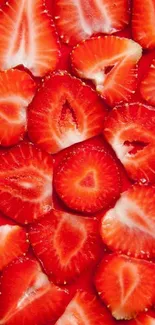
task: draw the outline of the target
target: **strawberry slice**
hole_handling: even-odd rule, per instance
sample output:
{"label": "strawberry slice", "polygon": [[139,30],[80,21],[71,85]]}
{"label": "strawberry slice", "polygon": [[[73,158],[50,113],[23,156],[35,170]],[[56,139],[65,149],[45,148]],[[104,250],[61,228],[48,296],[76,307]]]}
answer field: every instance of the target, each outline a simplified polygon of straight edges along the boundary
{"label": "strawberry slice", "polygon": [[147,261],[128,257],[123,255],[112,254],[106,256],[102,261],[97,271],[95,281],[96,287],[99,294],[101,298],[108,306],[111,311],[113,316],[117,319],[130,319],[136,316],[140,312],[144,311],[145,309],[152,306],[155,295],[154,291],[155,281],[155,264]]}
{"label": "strawberry slice", "polygon": [[155,324],[155,313],[154,311],[150,311],[148,312],[142,313],[136,317],[136,318],[132,320],[126,321],[126,325],[149,325],[153,324],[151,325]]}
{"label": "strawberry slice", "polygon": [[47,274],[52,275],[54,282],[65,284],[73,279],[84,270],[92,265],[96,260],[97,262],[100,240],[99,242],[98,229],[98,222],[92,218],[85,218],[81,216],[74,215],[59,211],[54,210],[37,223],[31,226],[30,231],[30,241],[36,255],[40,260]]}
{"label": "strawberry slice", "polygon": [[12,148],[1,155],[0,166],[0,210],[5,214],[18,222],[25,224],[32,222],[52,209],[52,190],[53,168],[53,159],[47,154],[43,152],[32,144],[23,142]]}
{"label": "strawberry slice", "polygon": [[155,97],[154,93],[155,87],[155,59],[153,59],[153,60],[146,75],[142,81],[140,87],[140,91],[143,98],[150,104],[154,106],[155,106]]}
{"label": "strawberry slice", "polygon": [[114,325],[115,323],[111,315],[104,305],[102,305],[98,299],[94,295],[87,292],[78,291],[71,301],[67,307],[64,313],[59,319],[56,323],[55,325],[86,325],[104,325],[102,324],[110,325]]}
{"label": "strawberry slice", "polygon": [[103,240],[112,250],[116,251],[137,257],[146,258],[155,257],[155,239],[154,235],[155,231],[155,222],[154,218],[155,204],[154,196],[155,198],[155,188],[148,186],[144,186],[136,185],[127,191],[122,194],[121,198],[117,201],[116,205],[105,214],[102,219],[101,231],[101,235]]}
{"label": "strawberry slice", "polygon": [[105,149],[101,147],[90,145],[83,145],[78,147],[72,148],[60,163],[55,171],[54,178],[55,189],[60,197],[68,207],[75,210],[84,212],[89,213],[93,213],[98,211],[104,208],[109,206],[119,195],[120,191],[120,177],[119,173],[118,168],[114,159],[109,152],[105,151]]}
{"label": "strawberry slice", "polygon": [[147,49],[151,49],[155,48],[155,27],[154,23],[155,17],[155,4],[154,0],[142,0],[144,1],[138,0],[133,0],[132,11],[132,33],[133,37],[142,47]]}
{"label": "strawberry slice", "polygon": [[104,128],[104,134],[107,140],[110,144],[116,153],[118,157],[128,172],[130,177],[136,180],[140,180],[142,183],[151,182],[155,181],[155,138],[154,134],[155,124],[155,110],[153,107],[149,106],[139,103],[134,103],[132,104],[127,104],[116,107],[109,115],[106,121]]}
{"label": "strawberry slice", "polygon": [[13,260],[17,257],[21,255],[23,255],[27,252],[29,245],[29,241],[25,229],[20,226],[16,224],[12,221],[8,219],[0,213],[0,270],[1,270]]}
{"label": "strawberry slice", "polygon": [[0,69],[2,70],[6,70],[19,65],[23,65],[27,68],[36,76],[44,76],[47,72],[55,69],[58,62],[59,56],[58,42],[57,38],[51,17],[45,7],[44,0],[8,0],[1,9],[0,14]]}
{"label": "strawberry slice", "polygon": [[65,43],[69,43],[73,45],[77,44],[81,40],[89,38],[94,34],[101,33],[111,34],[117,31],[124,29],[129,22],[129,5],[128,1],[124,0],[116,0],[114,4],[109,0],[71,0],[67,1],[63,0],[57,0],[55,6],[55,22],[59,33],[61,38]]}
{"label": "strawberry slice", "polygon": [[21,71],[12,69],[4,72],[0,72],[0,144],[4,146],[9,146],[18,143],[22,139],[27,127],[27,123],[26,110],[34,95],[36,90],[36,86],[35,83],[28,73]]}
{"label": "strawberry slice", "polygon": [[90,87],[85,85],[78,79],[66,73],[62,72],[54,75],[50,75],[46,78],[34,99],[29,112],[29,121],[28,123],[29,135],[33,142],[37,143],[40,147],[50,153],[55,153],[75,143],[85,140],[102,132],[104,119],[107,111],[102,101],[96,93]]}
{"label": "strawberry slice", "polygon": [[97,90],[104,98],[110,106],[114,106],[115,104],[123,101],[127,101],[135,91],[137,84],[137,69],[136,64],[139,60],[142,54],[142,50],[139,44],[131,40],[126,38],[122,38],[114,36],[106,36],[102,37],[100,36],[83,42],[78,45],[73,49],[72,54],[72,61],[73,67],[77,75],[83,78],[90,79],[95,85]]}
{"label": "strawberry slice", "polygon": [[43,273],[39,264],[36,260],[25,257],[17,260],[11,264],[3,271],[1,279],[1,283],[0,290],[1,288],[0,303],[0,323],[8,325],[18,325],[25,324],[32,325],[36,324],[39,325],[43,325],[50,321],[56,321],[60,316],[63,312],[67,303],[67,291],[61,289],[50,283],[47,276]]}

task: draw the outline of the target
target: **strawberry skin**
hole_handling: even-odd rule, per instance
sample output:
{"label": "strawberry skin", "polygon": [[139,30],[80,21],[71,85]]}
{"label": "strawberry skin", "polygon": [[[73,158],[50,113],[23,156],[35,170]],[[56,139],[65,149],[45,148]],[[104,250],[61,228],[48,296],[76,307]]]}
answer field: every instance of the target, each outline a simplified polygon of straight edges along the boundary
{"label": "strawberry skin", "polygon": [[61,72],[54,75],[49,75],[44,81],[41,87],[37,93],[30,108],[28,116],[28,130],[30,138],[44,150],[50,153],[55,153],[78,142],[80,142],[101,133],[103,127],[104,119],[107,114],[107,110],[102,100],[90,87],[85,85],[82,81],[64,72]]}
{"label": "strawberry skin", "polygon": [[135,185],[121,195],[120,199],[116,202],[115,207],[111,209],[104,215],[102,219],[101,230],[101,235],[104,242],[109,248],[115,251],[136,257],[145,258],[150,258],[155,257],[155,240],[154,236],[155,230],[155,220],[154,216],[155,206],[155,188],[150,186],[145,186]]}
{"label": "strawberry skin", "polygon": [[121,102],[128,101],[131,97],[135,91],[137,86],[137,67],[136,65],[142,55],[142,50],[140,45],[130,39],[117,37],[118,36],[99,36],[82,42],[75,47],[72,52],[72,65],[74,70],[76,74],[82,78],[89,79],[95,84],[97,92],[99,92],[110,106],[114,107],[113,106]]}
{"label": "strawberry skin", "polygon": [[31,101],[35,93],[36,89],[36,85],[34,81],[29,74],[24,71],[20,71],[16,69],[11,69],[11,70],[0,72],[0,145],[5,146],[10,146],[16,144],[23,139],[23,136],[27,128],[27,108]]}
{"label": "strawberry skin", "polygon": [[93,218],[85,218],[81,216],[74,215],[59,211],[54,210],[37,223],[31,226],[29,235],[31,244],[36,255],[41,262],[47,274],[51,275],[54,282],[64,284],[73,280],[77,276],[79,275],[97,261],[100,242],[98,232],[98,222]]}
{"label": "strawberry skin", "polygon": [[97,299],[95,295],[86,292],[78,291],[71,301],[67,307],[64,313],[59,319],[56,323],[55,325],[86,325],[104,325],[102,324],[109,325],[114,325],[115,323],[110,313],[103,304],[102,305],[98,299]]}
{"label": "strawberry skin", "polygon": [[43,273],[39,264],[36,260],[28,257],[24,257],[26,258],[21,258],[15,261],[6,268],[3,272],[1,278],[1,283],[0,287],[1,291],[0,300],[0,323],[7,325],[19,325],[23,324],[34,325],[46,325],[49,321],[53,322],[57,320],[63,312],[68,301],[68,295],[66,291],[57,287],[50,282],[45,274]]}
{"label": "strawberry skin", "polygon": [[58,41],[52,19],[45,7],[44,0],[8,0],[2,7],[0,14],[0,69],[5,70],[21,65],[30,70],[33,75],[41,77],[45,75],[47,72],[55,70],[59,57],[59,48]]}
{"label": "strawberry skin", "polygon": [[114,159],[109,152],[102,147],[91,145],[80,145],[82,146],[72,148],[66,155],[55,170],[54,175],[54,185],[58,195],[69,208],[86,213],[94,213],[106,207],[110,206],[118,197],[120,193],[120,177],[118,168]]}
{"label": "strawberry skin", "polygon": [[56,0],[55,3],[55,8],[54,12],[55,16],[55,23],[62,41],[74,45],[80,41],[89,38],[94,34],[101,33],[111,34],[123,29],[127,25],[129,21],[129,4],[127,0],[115,0],[115,3],[113,3],[109,0],[103,0],[99,1],[95,0],[71,0],[67,1],[63,0]]}
{"label": "strawberry skin", "polygon": [[140,90],[141,94],[144,99],[145,100],[151,105],[155,106],[155,97],[154,93],[155,87],[155,60],[154,58],[150,66],[146,75],[142,81],[140,85]]}
{"label": "strawberry skin", "polygon": [[30,143],[21,142],[20,144],[1,154],[0,167],[0,210],[5,214],[16,221],[23,224],[31,223],[44,214],[51,210],[53,205],[52,200],[52,190],[53,168],[53,161],[52,157]]}
{"label": "strawberry skin", "polygon": [[104,126],[104,134],[107,140],[114,150],[117,156],[120,160],[126,169],[129,175],[132,179],[137,180],[143,183],[151,182],[155,182],[155,137],[154,133],[155,125],[155,111],[154,107],[149,106],[139,103],[135,103],[129,104],[122,105],[115,107],[111,113],[109,114]]}
{"label": "strawberry skin", "polygon": [[155,48],[155,27],[154,23],[155,17],[155,4],[154,0],[142,0],[144,1],[138,0],[133,0],[132,11],[132,33],[134,40],[136,40],[142,47],[147,49],[151,49]]}
{"label": "strawberry skin", "polygon": [[96,287],[99,294],[101,298],[106,304],[111,311],[113,316],[117,319],[130,319],[134,318],[137,314],[152,306],[155,296],[154,292],[155,280],[155,265],[154,263],[129,257],[122,255],[112,254],[106,256],[102,261],[97,271],[95,281]]}
{"label": "strawberry skin", "polygon": [[8,219],[3,215],[0,212],[0,264],[0,270],[1,270],[17,257],[21,255],[23,255],[27,252],[29,245],[28,235],[25,230],[25,229],[20,226],[16,224],[12,221]]}

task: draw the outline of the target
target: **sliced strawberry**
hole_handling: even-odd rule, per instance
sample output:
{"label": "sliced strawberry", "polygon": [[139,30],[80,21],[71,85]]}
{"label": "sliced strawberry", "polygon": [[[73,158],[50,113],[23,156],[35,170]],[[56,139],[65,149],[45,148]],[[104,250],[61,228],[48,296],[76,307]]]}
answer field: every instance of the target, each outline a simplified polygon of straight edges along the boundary
{"label": "sliced strawberry", "polygon": [[140,87],[141,94],[144,99],[150,104],[154,106],[155,106],[155,60],[154,58],[150,66],[146,75],[142,81]]}
{"label": "sliced strawberry", "polygon": [[35,83],[28,73],[21,71],[12,69],[4,72],[0,72],[0,144],[4,146],[9,146],[18,143],[22,139],[27,127],[27,122],[26,111],[27,107],[31,101],[35,93],[36,87]]}
{"label": "sliced strawberry", "polygon": [[101,231],[101,235],[103,240],[112,250],[121,252],[136,257],[146,258],[155,257],[155,221],[154,217],[155,205],[155,188],[148,186],[143,186],[137,185],[122,194],[121,198],[117,201],[116,205],[103,216],[102,220]]}
{"label": "sliced strawberry", "polygon": [[155,137],[154,133],[155,125],[155,110],[153,107],[138,103],[133,104],[127,104],[116,107],[109,115],[105,124],[104,129],[104,134],[107,140],[115,151],[118,157],[126,169],[132,179],[139,180],[143,183],[151,181],[155,181]]}
{"label": "sliced strawberry", "polygon": [[154,291],[155,281],[155,264],[147,261],[128,257],[123,255],[112,254],[106,256],[102,261],[97,271],[96,277],[95,281],[97,290],[101,298],[106,304],[111,311],[113,316],[117,319],[130,319],[136,316],[138,313],[143,311],[147,308],[152,306],[155,295]]}
{"label": "sliced strawberry", "polygon": [[67,292],[61,289],[50,283],[47,277],[42,271],[39,263],[35,260],[25,257],[17,260],[11,264],[3,271],[1,279],[1,283],[0,290],[1,288],[0,302],[0,323],[8,325],[27,325],[45,325],[49,321],[56,321],[63,312],[65,308],[67,301]]}
{"label": "sliced strawberry", "polygon": [[134,39],[144,48],[151,49],[155,48],[155,27],[154,23],[155,17],[155,4],[154,0],[142,0],[144,1],[138,0],[133,0],[132,11],[132,34]]}
{"label": "sliced strawberry", "polygon": [[45,7],[44,0],[8,0],[1,9],[0,14],[0,68],[2,71],[22,64],[32,72],[36,76],[44,76],[49,71],[54,70],[57,64],[59,56],[58,43],[57,38],[51,17]]}
{"label": "sliced strawberry", "polygon": [[0,210],[4,212],[8,216],[14,219],[18,222],[26,224],[32,222],[39,217],[52,209],[52,191],[53,165],[53,159],[47,154],[43,152],[32,144],[24,142],[6,152],[1,155],[0,164]]}
{"label": "sliced strawberry", "polygon": [[8,219],[0,213],[0,270],[1,270],[8,264],[17,257],[21,255],[23,255],[27,252],[29,245],[29,241],[25,229],[20,226],[16,224],[12,221]]}
{"label": "sliced strawberry", "polygon": [[102,324],[109,325],[114,325],[115,323],[110,313],[103,304],[101,304],[99,300],[93,295],[89,293],[85,292],[82,292],[78,291],[71,301],[67,307],[64,313],[59,319],[56,323],[55,325],[86,325],[104,325]]}
{"label": "sliced strawberry", "polygon": [[57,0],[55,7],[55,22],[61,38],[65,43],[69,43],[73,45],[77,44],[80,41],[86,39],[90,37],[94,34],[101,33],[111,34],[123,29],[127,25],[129,21],[129,4],[127,0],[116,0],[114,4],[109,0],[71,0],[67,1],[63,0]]}
{"label": "sliced strawberry", "polygon": [[155,312],[153,311],[148,311],[150,312],[146,312],[142,313],[136,317],[136,318],[132,320],[126,321],[126,325],[154,325],[155,323]]}
{"label": "sliced strawberry", "polygon": [[71,208],[75,210],[89,213],[93,213],[98,211],[108,206],[119,196],[120,190],[120,177],[119,173],[118,168],[112,156],[101,147],[90,145],[84,145],[72,149],[64,158],[55,171],[54,180],[55,187],[58,194],[65,204]]}
{"label": "sliced strawberry", "polygon": [[142,50],[139,44],[129,39],[125,38],[121,38],[114,36],[107,36],[103,37],[97,37],[83,42],[73,49],[72,54],[72,61],[73,67],[76,73],[82,78],[90,79],[95,85],[97,90],[105,99],[109,105],[113,106],[117,103],[123,101],[127,101],[135,91],[137,83],[137,69],[136,64],[140,58],[142,54]]}
{"label": "sliced strawberry", "polygon": [[72,281],[76,276],[81,274],[81,272],[92,265],[96,260],[97,262],[100,240],[99,242],[98,227],[98,222],[93,218],[85,218],[81,216],[74,215],[59,211],[54,210],[37,223],[31,226],[30,233],[30,241],[36,255],[40,260],[47,274],[51,275],[55,283],[64,283]]}
{"label": "sliced strawberry", "polygon": [[101,99],[90,87],[85,85],[78,79],[62,72],[62,73],[54,75],[49,75],[44,81],[42,86],[35,97],[31,106],[28,117],[29,135],[32,140],[49,153],[55,153],[75,143],[85,140],[102,132],[104,119],[107,111]]}

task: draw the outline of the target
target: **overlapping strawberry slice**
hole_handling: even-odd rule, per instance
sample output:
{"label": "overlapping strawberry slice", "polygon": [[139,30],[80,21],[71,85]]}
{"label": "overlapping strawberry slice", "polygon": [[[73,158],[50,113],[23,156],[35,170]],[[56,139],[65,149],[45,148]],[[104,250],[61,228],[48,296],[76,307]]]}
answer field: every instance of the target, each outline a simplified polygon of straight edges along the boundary
{"label": "overlapping strawberry slice", "polygon": [[27,128],[27,114],[26,110],[34,95],[36,90],[36,86],[35,83],[28,73],[14,69],[11,70],[0,72],[0,144],[4,146],[9,146],[18,143],[23,137],[24,133]]}
{"label": "overlapping strawberry slice", "polygon": [[84,39],[90,38],[94,34],[98,33],[102,33],[111,34],[119,30],[121,30],[128,24],[129,20],[129,2],[125,0],[116,0],[114,4],[109,0],[71,0],[67,1],[63,0],[56,0],[55,3],[55,21],[59,34],[63,42],[69,43],[73,45]]}
{"label": "overlapping strawberry slice", "polygon": [[17,257],[22,255],[26,253],[28,249],[29,245],[28,234],[27,234],[25,229],[18,225],[13,222],[0,213],[0,270],[1,270]]}
{"label": "overlapping strawberry slice", "polygon": [[144,1],[138,0],[133,0],[132,13],[132,33],[133,37],[142,47],[147,49],[151,49],[155,48],[155,27],[154,23],[155,17],[155,4],[154,0],[142,0]]}
{"label": "overlapping strawberry slice", "polygon": [[59,58],[58,40],[52,20],[47,11],[43,0],[8,0],[2,7],[0,14],[0,69],[4,70],[21,65],[27,68],[36,76],[44,76],[49,71],[55,69]]}
{"label": "overlapping strawberry slice", "polygon": [[95,295],[86,292],[78,291],[71,301],[67,307],[64,313],[59,319],[56,323],[55,325],[86,325],[104,325],[102,324],[110,325],[114,325],[115,323],[111,315],[104,305],[102,305]]}
{"label": "overlapping strawberry slice", "polygon": [[106,107],[100,97],[88,86],[84,85],[82,81],[65,73],[61,72],[54,75],[50,75],[46,78],[34,99],[28,116],[28,129],[30,138],[41,147],[49,153],[55,153],[75,143],[85,140],[102,132],[104,119],[107,113]]}
{"label": "overlapping strawberry slice", "polygon": [[95,281],[97,290],[102,300],[104,301],[111,311],[113,316],[117,319],[130,319],[135,317],[139,313],[152,306],[155,296],[154,290],[155,282],[155,264],[147,261],[128,257],[123,255],[109,254],[103,260],[98,268]]}
{"label": "overlapping strawberry slice", "polygon": [[115,151],[118,157],[126,169],[130,177],[143,183],[151,181],[151,182],[155,182],[155,136],[154,132],[155,126],[155,111],[154,107],[149,106],[139,103],[129,104],[121,105],[113,109],[113,110],[109,115],[106,121],[104,128],[104,134],[107,140]]}
{"label": "overlapping strawberry slice", "polygon": [[3,272],[1,278],[0,291],[1,289],[0,302],[0,324],[11,325],[19,325],[24,324],[33,325],[35,324],[39,325],[43,325],[49,322],[56,321],[63,312],[68,301],[67,291],[59,288],[52,284],[44,273],[43,273],[39,264],[36,260],[28,257],[24,257],[26,258],[21,258],[15,261],[6,268]]}
{"label": "overlapping strawberry slice", "polygon": [[142,54],[141,46],[130,39],[122,38],[114,36],[104,36],[90,39],[80,43],[73,49],[72,54],[72,61],[73,67],[77,75],[83,78],[90,79],[96,85],[96,90],[103,96],[109,105],[113,106],[117,103],[123,101],[127,101],[135,91],[137,84],[137,69],[136,65],[140,58]]}
{"label": "overlapping strawberry slice", "polygon": [[1,155],[0,164],[0,210],[13,219],[18,222],[25,224],[32,222],[52,209],[52,190],[53,168],[53,160],[50,155],[45,153],[30,143],[25,143],[23,142],[12,148]]}
{"label": "overlapping strawberry slice", "polygon": [[67,206],[74,210],[83,212],[88,213],[93,213],[98,211],[108,206],[114,202],[118,198],[120,191],[120,177],[118,167],[114,159],[108,151],[104,148],[100,146],[88,145],[81,145],[78,147],[73,148],[68,152],[64,158],[60,163],[56,169],[54,175],[54,182],[55,188],[58,194]]}
{"label": "overlapping strawberry slice", "polygon": [[155,59],[153,59],[153,60],[147,72],[147,73],[142,81],[140,85],[140,91],[143,98],[150,104],[154,106],[155,106]]}
{"label": "overlapping strawberry slice", "polygon": [[[142,313],[136,317],[136,318],[132,320],[126,321],[126,325],[152,325],[150,324],[154,325],[155,321],[155,312],[152,310],[148,311],[150,312],[146,312]],[[124,324],[125,325],[125,321]]]}
{"label": "overlapping strawberry slice", "polygon": [[155,188],[148,186],[142,186],[136,185],[127,191],[122,194],[121,198],[117,201],[116,205],[105,214],[102,219],[101,233],[103,240],[112,250],[116,251],[137,257],[146,258],[155,257],[155,220],[154,216],[155,206]]}
{"label": "overlapping strawberry slice", "polygon": [[71,281],[84,270],[91,266],[98,258],[100,248],[99,245],[100,244],[98,232],[98,222],[92,218],[85,218],[81,216],[74,215],[59,211],[54,210],[37,223],[31,226],[30,231],[30,241],[36,255],[41,262],[45,270],[52,278],[57,283],[66,283]]}

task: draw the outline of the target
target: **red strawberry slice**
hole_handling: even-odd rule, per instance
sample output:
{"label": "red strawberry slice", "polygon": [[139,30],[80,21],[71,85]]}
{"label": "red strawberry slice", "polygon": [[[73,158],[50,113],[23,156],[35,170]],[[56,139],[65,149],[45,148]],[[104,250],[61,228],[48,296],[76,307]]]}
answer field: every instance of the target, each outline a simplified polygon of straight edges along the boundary
{"label": "red strawberry slice", "polygon": [[50,321],[56,321],[60,316],[63,312],[67,303],[67,292],[54,285],[50,283],[47,276],[43,273],[39,264],[36,260],[25,257],[17,260],[11,264],[3,271],[1,279],[1,283],[0,290],[1,288],[0,303],[0,323],[8,325],[27,325],[25,324],[32,325],[43,325]]}
{"label": "red strawberry slice", "polygon": [[84,212],[89,213],[93,213],[98,211],[108,206],[119,196],[120,190],[120,177],[117,165],[112,156],[101,147],[90,145],[84,145],[72,149],[64,158],[55,171],[54,178],[54,182],[57,193],[67,206],[75,210]]}
{"label": "red strawberry slice", "polygon": [[72,54],[72,61],[73,67],[78,76],[82,78],[90,79],[95,85],[97,90],[105,99],[109,105],[113,106],[117,103],[128,100],[135,91],[137,84],[137,69],[136,64],[139,60],[142,54],[142,50],[139,44],[129,39],[125,38],[121,38],[114,36],[107,36],[103,37],[97,37],[83,42],[78,45],[73,49]]}
{"label": "red strawberry slice", "polygon": [[154,96],[155,88],[155,59],[153,59],[153,60],[148,71],[146,75],[142,81],[140,87],[141,94],[144,99],[150,104],[154,106],[155,106],[155,94]]}
{"label": "red strawberry slice", "polygon": [[117,201],[116,205],[105,214],[102,219],[101,231],[101,235],[103,240],[112,250],[121,252],[136,257],[146,258],[155,257],[155,221],[154,217],[155,205],[155,188],[148,186],[141,186],[137,185],[122,194],[121,198]]}
{"label": "red strawberry slice", "polygon": [[18,222],[26,224],[32,222],[52,209],[52,190],[53,168],[53,159],[47,154],[43,152],[32,144],[23,142],[1,155],[0,164],[0,210],[5,214]]}
{"label": "red strawberry slice", "polygon": [[58,61],[59,55],[58,43],[57,38],[51,17],[47,11],[43,0],[8,0],[1,9],[0,14],[0,68],[2,71],[19,65],[23,65],[27,68],[36,76],[44,76],[47,72],[55,69]]}
{"label": "red strawberry slice", "polygon": [[127,104],[114,108],[108,117],[104,127],[104,134],[107,140],[110,144],[116,153],[118,157],[126,169],[132,179],[139,180],[143,183],[151,181],[155,181],[155,137],[154,133],[155,125],[155,110],[153,107],[138,103],[133,104]]}
{"label": "red strawberry slice", "polygon": [[111,311],[113,316],[117,319],[130,319],[134,317],[139,313],[152,306],[155,295],[154,291],[155,281],[155,264],[147,261],[128,257],[122,255],[112,254],[106,256],[102,261],[97,271],[95,282],[97,290],[102,300],[104,301]]}
{"label": "red strawberry slice", "polygon": [[28,73],[21,71],[12,69],[4,72],[0,72],[0,144],[4,146],[9,146],[18,143],[22,139],[27,127],[27,122],[26,111],[27,107],[31,101],[35,93],[36,87],[35,83]]}
{"label": "red strawberry slice", "polygon": [[64,313],[59,319],[56,323],[55,325],[86,325],[104,325],[102,324],[109,325],[114,325],[115,323],[111,315],[104,305],[102,305],[98,299],[93,295],[89,293],[85,292],[82,292],[78,291],[71,301],[67,307]]}
{"label": "red strawberry slice", "polygon": [[57,0],[55,6],[55,22],[61,38],[65,43],[69,43],[73,45],[84,39],[86,39],[97,33],[102,33],[111,34],[117,31],[121,30],[128,24],[129,20],[129,5],[128,1],[124,0],[116,0],[114,4],[109,0],[71,0],[67,1],[63,0]]}
{"label": "red strawberry slice", "polygon": [[155,4],[154,0],[142,0],[144,1],[138,0],[133,0],[132,13],[132,33],[133,37],[142,47],[147,49],[151,49],[155,48],[155,27],[154,23],[155,17]]}
{"label": "red strawberry slice", "polygon": [[85,140],[102,132],[104,119],[107,112],[103,102],[96,93],[90,87],[85,85],[78,79],[63,72],[55,75],[49,75],[44,81],[42,86],[35,97],[31,106],[28,117],[29,135],[32,140],[49,153],[55,153],[75,143]]}
{"label": "red strawberry slice", "polygon": [[82,272],[91,266],[98,258],[99,245],[100,243],[98,233],[98,222],[93,218],[85,218],[81,216],[74,215],[59,211],[54,210],[37,223],[31,226],[30,231],[30,241],[36,255],[42,263],[45,270],[53,278],[55,283],[64,283],[69,282]]}
{"label": "red strawberry slice", "polygon": [[0,213],[0,270],[1,270],[8,264],[17,257],[21,255],[23,255],[27,252],[29,245],[29,241],[25,229],[5,217]]}
{"label": "red strawberry slice", "polygon": [[135,318],[135,319],[128,321],[126,321],[126,325],[154,325],[155,323],[155,313],[154,311],[150,311],[148,312],[142,313]]}

